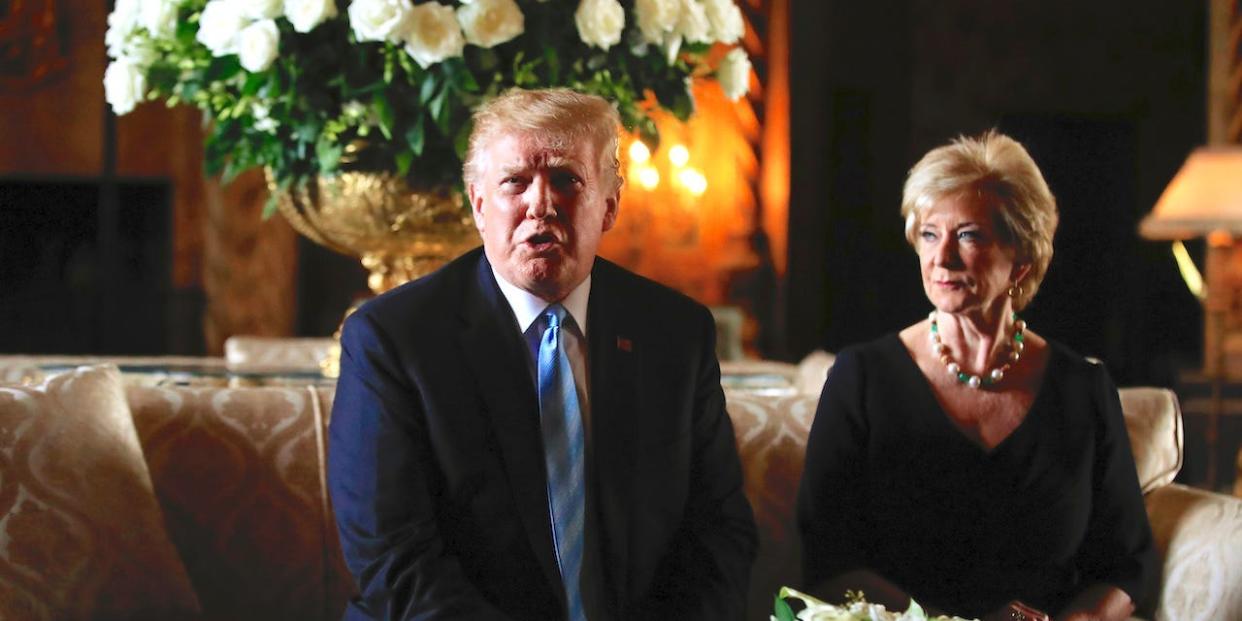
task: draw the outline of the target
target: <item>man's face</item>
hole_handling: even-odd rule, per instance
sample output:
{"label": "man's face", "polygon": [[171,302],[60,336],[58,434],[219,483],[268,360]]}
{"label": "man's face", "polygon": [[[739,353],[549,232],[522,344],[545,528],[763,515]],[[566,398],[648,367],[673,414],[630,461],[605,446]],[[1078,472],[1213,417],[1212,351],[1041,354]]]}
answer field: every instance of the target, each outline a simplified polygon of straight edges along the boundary
{"label": "man's face", "polygon": [[505,280],[547,301],[560,301],[590,274],[602,234],[615,224],[619,201],[619,188],[614,191],[601,175],[598,146],[588,139],[553,147],[556,141],[540,140],[542,135],[514,132],[498,134],[478,155],[479,175],[467,189],[476,225],[482,237],[487,258]]}

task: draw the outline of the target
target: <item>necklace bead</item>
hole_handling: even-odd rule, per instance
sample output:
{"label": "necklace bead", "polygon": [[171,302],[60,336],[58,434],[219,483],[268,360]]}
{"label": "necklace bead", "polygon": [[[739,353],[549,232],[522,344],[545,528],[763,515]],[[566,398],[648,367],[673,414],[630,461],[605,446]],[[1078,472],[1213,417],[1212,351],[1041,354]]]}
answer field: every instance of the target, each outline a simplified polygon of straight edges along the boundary
{"label": "necklace bead", "polygon": [[934,309],[929,315],[930,325],[929,338],[933,355],[937,355],[949,374],[955,377],[957,381],[975,389],[996,384],[1003,380],[1007,371],[1018,362],[1025,348],[1024,332],[1026,328],[1026,322],[1018,318],[1015,312],[1012,316],[1013,322],[1013,332],[1009,343],[1010,349],[1004,358],[1005,363],[986,372],[983,376],[969,374],[962,371],[960,364],[953,360],[950,349],[941,341],[937,317],[937,313]]}

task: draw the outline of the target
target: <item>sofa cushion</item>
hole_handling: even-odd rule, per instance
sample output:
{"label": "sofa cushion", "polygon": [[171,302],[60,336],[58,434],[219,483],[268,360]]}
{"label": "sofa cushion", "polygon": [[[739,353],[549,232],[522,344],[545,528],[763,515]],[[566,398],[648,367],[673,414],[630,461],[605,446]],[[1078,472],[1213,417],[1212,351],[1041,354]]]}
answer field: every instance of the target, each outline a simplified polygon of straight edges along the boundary
{"label": "sofa cushion", "polygon": [[1168,389],[1147,387],[1120,388],[1119,393],[1142,493],[1146,494],[1157,488],[1171,483],[1182,466],[1183,434],[1180,408],[1175,394]]}
{"label": "sofa cushion", "polygon": [[807,438],[818,401],[818,394],[775,397],[737,390],[726,391],[727,409],[733,424],[743,468],[745,492],[753,508],[759,533],[759,550],[752,570],[747,619],[766,619],[772,608],[772,599],[782,586],[797,586],[801,584],[801,544],[794,516],[795,502],[803,468]]}
{"label": "sofa cushion", "polygon": [[169,540],[122,387],[119,372],[113,366],[83,367],[55,376],[39,387],[0,385],[0,527],[0,619],[173,619],[194,617],[200,608],[179,556]]}
{"label": "sofa cushion", "polygon": [[312,388],[169,388],[130,386],[127,391],[138,432],[147,455],[158,498],[168,516],[170,534],[181,552],[207,616],[235,621],[278,619],[340,619],[345,597],[333,576],[336,535],[328,513],[322,468],[324,451],[322,394]]}

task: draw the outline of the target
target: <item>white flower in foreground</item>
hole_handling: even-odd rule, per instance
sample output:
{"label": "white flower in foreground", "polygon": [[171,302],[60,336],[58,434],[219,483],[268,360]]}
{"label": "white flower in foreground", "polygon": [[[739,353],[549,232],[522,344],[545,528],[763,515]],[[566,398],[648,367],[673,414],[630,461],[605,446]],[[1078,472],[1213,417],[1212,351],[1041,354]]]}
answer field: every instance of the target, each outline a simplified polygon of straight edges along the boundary
{"label": "white flower in foreground", "polygon": [[271,118],[269,105],[255,102],[251,107],[251,112],[255,120],[253,127],[256,130],[275,135],[278,125],[275,119]]}
{"label": "white flower in foreground", "polygon": [[620,42],[625,23],[625,16],[623,7],[615,0],[581,0],[575,15],[575,22],[581,40],[585,43],[605,50]]}
{"label": "white flower in foreground", "polygon": [[680,16],[681,0],[637,0],[635,4],[636,19],[641,33],[646,42],[659,44],[664,42],[666,33],[673,31],[676,27]]}
{"label": "white flower in foreground", "polygon": [[338,16],[335,0],[285,0],[284,7],[285,15],[297,32],[308,33],[325,20]]}
{"label": "white flower in foreground", "polygon": [[106,101],[110,104],[115,114],[124,115],[132,110],[145,94],[146,86],[146,78],[140,67],[132,63],[129,59],[122,57],[109,64],[105,71],[103,83],[104,84]]}
{"label": "white flower in foreground", "polygon": [[167,38],[172,36],[176,31],[178,2],[174,0],[140,0],[140,24],[147,29],[148,33],[154,38]]}
{"label": "white flower in foreground", "polygon": [[383,41],[398,42],[403,38],[405,31],[409,28],[411,19],[411,6],[408,0],[353,0],[348,9],[349,23],[358,41]]}
{"label": "white flower in foreground", "polygon": [[204,8],[199,18],[199,29],[195,37],[216,56],[220,56],[235,53],[238,34],[248,23],[239,4],[231,0],[210,0]]}
{"label": "white flower in foreground", "polygon": [[711,36],[716,42],[731,44],[737,41],[745,34],[745,23],[741,10],[733,0],[704,0],[704,6],[708,20],[711,26]]}
{"label": "white flower in foreground", "polygon": [[280,37],[278,28],[274,20],[269,19],[254,22],[239,32],[237,44],[240,63],[247,71],[254,72],[264,71],[271,66],[278,53]]}
{"label": "white flower in foreground", "polygon": [[463,0],[463,5],[457,9],[457,17],[468,43],[486,48],[490,48],[515,38],[524,32],[524,16],[514,0]]}
{"label": "white flower in foreground", "polygon": [[243,11],[245,16],[253,20],[273,19],[282,16],[283,0],[245,0],[238,3],[243,5]]}
{"label": "white flower in foreground", "polygon": [[447,58],[462,56],[465,41],[453,9],[435,2],[430,2],[414,6],[411,11],[411,25],[406,34],[406,50],[423,69]]}
{"label": "white flower in foreground", "polygon": [[717,70],[717,78],[724,93],[730,100],[737,100],[749,91],[749,80],[751,69],[751,64],[745,52],[739,48],[734,48],[728,52],[721,62]]}
{"label": "white flower in foreground", "polygon": [[108,15],[107,20],[108,27],[105,36],[105,41],[109,56],[114,59],[125,55],[123,50],[127,41],[139,24],[138,20],[140,7],[138,0],[117,0],[114,10]]}
{"label": "white flower in foreground", "polygon": [[711,42],[710,32],[711,28],[704,6],[697,0],[681,0],[682,6],[676,29],[678,34],[687,41],[693,43],[707,43]]}

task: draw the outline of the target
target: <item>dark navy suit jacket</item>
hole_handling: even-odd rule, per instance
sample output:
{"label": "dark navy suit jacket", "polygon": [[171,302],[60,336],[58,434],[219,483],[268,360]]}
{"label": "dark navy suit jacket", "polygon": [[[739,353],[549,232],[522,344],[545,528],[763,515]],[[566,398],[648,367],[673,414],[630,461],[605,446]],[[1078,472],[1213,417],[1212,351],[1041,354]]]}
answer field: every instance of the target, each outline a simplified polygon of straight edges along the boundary
{"label": "dark navy suit jacket", "polygon": [[[564,619],[565,604],[552,543],[537,401],[524,342],[482,250],[475,249],[431,275],[398,288],[362,306],[344,323],[340,375],[330,425],[328,479],[344,556],[359,589],[346,612],[346,619]],[[732,425],[726,413],[715,354],[713,322],[704,306],[598,258],[593,269],[587,321],[591,404],[590,445],[593,457],[588,483],[600,557],[603,603],[616,619],[736,619],[742,616],[757,536],[744,490]]]}

